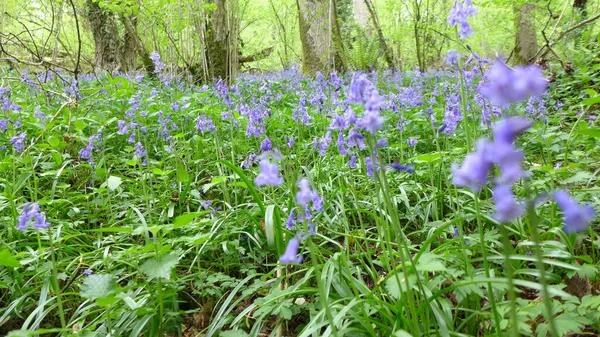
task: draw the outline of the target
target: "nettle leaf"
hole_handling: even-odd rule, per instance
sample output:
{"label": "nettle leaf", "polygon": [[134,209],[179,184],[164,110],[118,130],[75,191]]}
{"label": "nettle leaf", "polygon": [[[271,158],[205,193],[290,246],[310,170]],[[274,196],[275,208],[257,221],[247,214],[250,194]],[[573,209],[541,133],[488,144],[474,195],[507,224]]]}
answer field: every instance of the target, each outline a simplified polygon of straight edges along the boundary
{"label": "nettle leaf", "polygon": [[175,253],[171,253],[166,255],[159,259],[152,259],[148,260],[140,267],[140,271],[147,275],[150,279],[159,278],[170,279],[171,270],[175,267],[178,261],[178,257]]}
{"label": "nettle leaf", "polygon": [[399,331],[394,332],[393,336],[396,337],[412,337],[412,335],[404,330],[397,330]]}
{"label": "nettle leaf", "polygon": [[396,299],[400,299],[403,293],[408,291],[407,284],[414,288],[416,285],[416,279],[415,275],[409,275],[408,280],[406,278],[403,272],[398,272],[395,274],[390,274],[387,278],[385,282],[385,287],[389,294]]}
{"label": "nettle leaf", "polygon": [[219,337],[246,337],[250,335],[243,330],[229,330],[227,331],[222,331],[219,335]]}
{"label": "nettle leaf", "polygon": [[587,182],[591,179],[595,179],[596,177],[592,174],[588,172],[582,171],[580,171],[571,177],[564,180],[563,181],[564,183],[569,184]]}
{"label": "nettle leaf", "polygon": [[94,274],[86,277],[81,287],[80,296],[87,299],[94,299],[106,297],[115,291],[117,286],[115,281],[113,275],[107,274]]}
{"label": "nettle leaf", "polygon": [[112,191],[113,191],[119,187],[122,183],[122,179],[118,177],[114,176],[110,176],[107,180],[107,186],[111,192]]}
{"label": "nettle leaf", "polygon": [[10,267],[17,268],[22,266],[22,264],[12,255],[8,249],[2,249],[4,250],[0,250],[0,266]]}
{"label": "nettle leaf", "polygon": [[432,253],[423,253],[417,263],[417,270],[425,272],[441,272],[446,270],[445,266],[441,259],[436,255]]}

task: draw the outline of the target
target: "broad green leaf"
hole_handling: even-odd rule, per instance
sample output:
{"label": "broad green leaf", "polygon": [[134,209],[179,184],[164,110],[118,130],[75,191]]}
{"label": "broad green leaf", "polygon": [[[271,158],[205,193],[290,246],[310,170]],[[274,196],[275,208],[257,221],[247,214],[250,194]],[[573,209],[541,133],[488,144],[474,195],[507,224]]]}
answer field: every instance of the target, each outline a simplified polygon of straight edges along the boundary
{"label": "broad green leaf", "polygon": [[587,182],[591,179],[595,179],[596,177],[592,174],[588,172],[582,171],[580,171],[571,177],[564,180],[563,179],[563,183],[569,184]]}
{"label": "broad green leaf", "polygon": [[396,337],[413,337],[412,335],[404,330],[400,330],[395,332],[394,332],[393,336]]}
{"label": "broad green leaf", "polygon": [[108,296],[116,290],[116,283],[114,279],[113,275],[107,274],[94,274],[86,277],[81,287],[80,296],[87,299],[94,299],[106,297]]}
{"label": "broad green leaf", "polygon": [[166,255],[159,259],[152,259],[148,260],[140,267],[140,271],[147,275],[150,279],[159,278],[170,279],[171,270],[175,267],[178,261],[178,257],[175,253],[171,253]]}
{"label": "broad green leaf", "polygon": [[438,257],[438,256],[432,253],[423,253],[419,259],[417,263],[417,270],[427,272],[438,272],[445,271],[446,268],[442,261]]}
{"label": "broad green leaf", "polygon": [[174,223],[174,227],[177,228],[184,226],[190,223],[195,219],[208,213],[208,211],[204,212],[193,212],[184,214],[176,217]]}
{"label": "broad green leaf", "polygon": [[122,183],[122,179],[119,177],[114,176],[110,176],[107,180],[107,186],[111,192],[112,191],[113,191],[119,187]]}
{"label": "broad green leaf", "polygon": [[250,336],[243,330],[229,330],[227,331],[222,331],[219,335],[219,337],[246,337]]}
{"label": "broad green leaf", "polygon": [[183,183],[188,181],[189,179],[189,173],[188,175],[187,168],[182,164],[178,164],[177,169],[177,178],[179,182]]}
{"label": "broad green leaf", "polygon": [[8,249],[2,249],[4,250],[0,250],[0,266],[10,267],[17,268],[22,266],[22,264],[12,255]]}
{"label": "broad green leaf", "polygon": [[592,128],[581,129],[576,132],[579,134],[588,135],[596,138],[600,138],[600,128],[596,127]]}

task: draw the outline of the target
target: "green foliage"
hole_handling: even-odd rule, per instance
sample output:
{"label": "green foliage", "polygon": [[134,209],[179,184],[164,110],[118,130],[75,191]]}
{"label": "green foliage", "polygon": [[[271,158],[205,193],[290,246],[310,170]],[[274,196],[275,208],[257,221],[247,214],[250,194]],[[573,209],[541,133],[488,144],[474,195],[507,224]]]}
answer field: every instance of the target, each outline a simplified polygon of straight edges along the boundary
{"label": "green foliage", "polygon": [[349,48],[347,48],[348,60],[351,68],[355,70],[362,70],[375,69],[377,62],[381,55],[380,46],[378,41],[371,32],[371,36],[364,30],[357,26],[355,26],[355,35]]}

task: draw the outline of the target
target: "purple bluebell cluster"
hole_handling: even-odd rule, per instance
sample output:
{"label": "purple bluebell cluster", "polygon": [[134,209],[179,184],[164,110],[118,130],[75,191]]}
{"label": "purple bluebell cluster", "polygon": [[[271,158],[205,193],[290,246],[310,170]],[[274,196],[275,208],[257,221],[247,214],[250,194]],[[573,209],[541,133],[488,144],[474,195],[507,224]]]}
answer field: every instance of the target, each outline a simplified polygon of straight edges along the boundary
{"label": "purple bluebell cluster", "polygon": [[260,170],[259,174],[255,179],[255,185],[260,186],[268,185],[269,186],[278,186],[283,184],[283,178],[279,176],[279,168],[276,163],[271,163],[266,159],[260,160],[259,166]]}
{"label": "purple bluebell cluster", "polygon": [[580,205],[571,198],[567,192],[560,190],[553,194],[555,201],[563,213],[564,231],[569,234],[584,231],[588,227],[590,222],[595,218],[595,209],[590,205]]}
{"label": "purple bluebell cluster", "polygon": [[29,223],[33,220],[33,228],[37,230],[46,229],[51,225],[46,221],[46,217],[44,213],[40,212],[40,205],[37,203],[28,202],[23,205],[23,212],[18,218],[18,224],[16,228],[18,230],[25,231],[29,227]]}
{"label": "purple bluebell cluster", "polygon": [[94,164],[93,155],[94,150],[95,152],[99,151],[99,148],[97,144],[94,143],[97,141],[101,141],[102,137],[102,133],[100,131],[99,133],[93,136],[91,136],[87,145],[79,151],[79,157],[87,160],[89,164],[93,165]]}
{"label": "purple bluebell cluster", "polygon": [[285,264],[298,264],[302,263],[303,259],[303,255],[298,255],[300,244],[300,240],[295,237],[288,241],[286,250],[283,255],[281,255],[279,259],[280,263]]}
{"label": "purple bluebell cluster", "polygon": [[447,56],[445,56],[444,60],[446,63],[447,64],[454,67],[458,67],[459,66],[458,62],[461,56],[456,50],[449,50],[447,54]]}
{"label": "purple bluebell cluster", "polygon": [[522,66],[518,66],[513,69],[509,68],[503,61],[499,59],[493,65],[486,75],[487,82],[480,87],[480,92],[489,99],[492,104],[503,107],[507,106],[516,102],[525,100],[531,97],[539,97],[545,92],[549,82],[543,78],[542,70],[537,65]]}
{"label": "purple bluebell cluster", "polygon": [[26,133],[22,132],[18,132],[16,136],[12,137],[9,141],[10,144],[13,145],[15,151],[19,153],[23,152],[24,149],[27,143],[27,137]]}
{"label": "purple bluebell cluster", "polygon": [[215,131],[215,126],[211,118],[207,116],[203,115],[198,115],[195,120],[196,124],[195,129],[203,134],[206,132],[214,133]]}
{"label": "purple bluebell cluster", "polygon": [[456,0],[454,7],[451,10],[450,14],[447,19],[448,24],[451,26],[458,26],[458,34],[461,39],[465,39],[468,37],[473,35],[474,33],[467,20],[468,18],[477,14],[477,10],[472,4],[472,0],[465,0],[463,5],[462,0]]}

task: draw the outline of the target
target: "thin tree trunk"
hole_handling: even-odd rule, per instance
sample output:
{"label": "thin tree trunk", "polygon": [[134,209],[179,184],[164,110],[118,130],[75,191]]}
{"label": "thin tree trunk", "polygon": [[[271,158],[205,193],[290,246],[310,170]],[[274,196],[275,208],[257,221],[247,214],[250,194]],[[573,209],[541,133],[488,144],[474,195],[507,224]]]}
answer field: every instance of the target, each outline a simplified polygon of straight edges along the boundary
{"label": "thin tree trunk", "polygon": [[[575,12],[579,14],[579,18],[580,17],[578,21],[582,21],[586,20],[588,16],[588,12],[586,7],[587,5],[588,0],[574,0],[573,3],[573,8]],[[583,30],[578,30],[575,34],[574,38],[574,42],[575,46],[581,41],[583,34]]]}
{"label": "thin tree trunk", "polygon": [[64,3],[65,2],[61,1],[58,3],[58,7],[56,15],[56,28],[53,33],[53,41],[52,58],[52,62],[55,63],[58,52],[59,37],[60,31],[62,28],[62,21],[64,9]]}
{"label": "thin tree trunk", "polygon": [[154,71],[154,64],[150,57],[148,52],[139,36],[137,28],[137,19],[135,25],[130,17],[123,16],[122,14],[121,19],[127,33],[132,39],[132,43],[135,43],[137,52],[142,59],[142,62],[147,73],[152,74]]}
{"label": "thin tree trunk", "polygon": [[[121,15],[121,23],[125,26],[125,30],[122,47],[122,58],[123,62],[122,71],[127,72],[134,71],[137,67],[137,54],[138,50],[137,33],[137,19],[134,15],[126,18],[122,13]],[[127,18],[128,24],[124,23]]]}
{"label": "thin tree trunk", "polygon": [[114,13],[103,9],[95,2],[91,0],[87,0],[86,4],[88,12],[88,16],[94,41],[94,63],[96,67],[110,71],[121,70],[122,66],[120,44],[117,27],[114,20]]}
{"label": "thin tree trunk", "polygon": [[298,11],[300,35],[302,47],[302,68],[305,73],[312,74],[319,72],[330,72],[335,64],[338,69],[345,69],[347,63],[345,57],[342,43],[340,37],[336,11],[331,9],[331,4],[335,10],[335,3],[331,0],[296,0]]}
{"label": "thin tree trunk", "polygon": [[515,64],[526,64],[530,58],[533,58],[536,54],[538,49],[538,45],[534,22],[533,13],[535,6],[534,4],[524,4],[519,7],[514,7],[517,14],[516,23],[516,44],[514,53],[515,57]]}
{"label": "thin tree trunk", "polygon": [[364,0],[364,4],[365,4],[369,13],[378,37],[380,47],[384,55],[384,57],[389,68],[394,68],[394,63],[393,59],[392,50],[388,46],[379,23],[377,14],[371,0]]}
{"label": "thin tree trunk", "polygon": [[420,7],[419,2],[416,0],[413,3],[414,16],[414,20],[413,27],[415,39],[415,46],[417,61],[419,67],[421,71],[425,71],[424,66],[423,57],[421,49],[421,44],[419,28],[420,23],[421,19]]}
{"label": "thin tree trunk", "polygon": [[364,0],[353,0],[354,18],[355,22],[360,26],[364,28],[367,28],[369,23],[369,11],[367,2]]}

